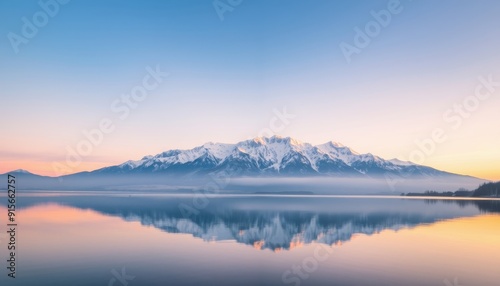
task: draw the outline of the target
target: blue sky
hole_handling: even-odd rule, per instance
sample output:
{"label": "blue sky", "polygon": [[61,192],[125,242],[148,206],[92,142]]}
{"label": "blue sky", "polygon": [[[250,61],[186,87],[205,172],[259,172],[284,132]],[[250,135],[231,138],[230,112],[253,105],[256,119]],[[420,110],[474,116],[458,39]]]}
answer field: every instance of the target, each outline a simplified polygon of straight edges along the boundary
{"label": "blue sky", "polygon": [[[285,108],[296,116],[279,134],[318,144],[331,140],[338,141],[361,152],[370,152],[389,158],[408,159],[408,154],[416,148],[415,141],[427,138],[434,128],[445,128],[450,138],[426,158],[425,164],[452,171],[500,179],[499,122],[500,90],[487,100],[456,130],[450,129],[442,118],[444,112],[473,93],[479,76],[491,75],[500,80],[500,38],[497,31],[500,24],[500,3],[496,1],[400,1],[401,12],[392,16],[390,22],[348,64],[339,46],[343,41],[352,45],[356,27],[364,28],[373,18],[371,11],[387,10],[389,1],[276,1],[244,0],[220,20],[211,1],[72,1],[59,7],[59,12],[15,53],[8,38],[9,33],[22,34],[23,16],[29,20],[42,9],[38,1],[8,1],[0,2],[0,79],[4,111],[0,115],[3,124],[1,133],[14,139],[0,144],[0,152],[10,167],[30,165],[34,171],[48,174],[51,162],[64,160],[67,146],[75,146],[82,138],[82,130],[93,129],[104,116],[116,119],[110,109],[112,102],[141,82],[148,66],[159,66],[171,75],[123,121],[116,121],[116,130],[105,138],[82,163],[78,170],[91,169],[175,148],[191,148],[207,141],[234,142],[257,136],[274,116],[273,110]],[[479,166],[487,166],[488,170],[476,171]]]}

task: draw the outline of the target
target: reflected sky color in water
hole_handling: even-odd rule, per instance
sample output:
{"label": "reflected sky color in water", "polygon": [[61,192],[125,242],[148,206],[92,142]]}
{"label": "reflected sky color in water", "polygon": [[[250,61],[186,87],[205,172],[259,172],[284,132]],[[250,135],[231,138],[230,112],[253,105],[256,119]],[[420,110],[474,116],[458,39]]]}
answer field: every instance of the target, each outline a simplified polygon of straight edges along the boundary
{"label": "reflected sky color in water", "polygon": [[[289,280],[282,281],[282,274],[312,257],[320,246],[327,259],[318,263],[317,268],[300,281],[300,285],[444,285],[447,278],[452,284],[456,277],[461,285],[500,285],[500,276],[495,266],[500,255],[500,201],[456,201],[355,198],[269,197],[221,197],[210,199],[209,204],[196,215],[184,217],[179,209],[180,204],[192,205],[192,197],[167,197],[139,196],[133,194],[120,196],[37,196],[20,198],[19,229],[18,277],[14,282],[2,274],[0,283],[10,285],[107,285],[113,277],[112,270],[120,271],[125,266],[126,273],[136,277],[127,285],[296,285]],[[2,246],[0,252],[4,258],[7,250]],[[6,213],[6,208],[0,208],[0,213]],[[298,276],[292,273],[287,279]]]}

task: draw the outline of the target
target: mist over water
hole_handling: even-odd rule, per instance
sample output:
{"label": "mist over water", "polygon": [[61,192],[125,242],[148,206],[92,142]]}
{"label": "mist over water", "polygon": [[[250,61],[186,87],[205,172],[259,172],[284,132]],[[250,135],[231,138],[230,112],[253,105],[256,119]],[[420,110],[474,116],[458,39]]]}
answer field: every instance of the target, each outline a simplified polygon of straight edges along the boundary
{"label": "mist over water", "polygon": [[223,175],[193,176],[175,176],[164,174],[99,175],[83,173],[59,178],[41,177],[23,174],[16,174],[19,178],[18,183],[20,189],[29,190],[67,190],[88,191],[97,190],[134,191],[165,191],[173,193],[193,193],[197,191],[205,191],[213,193],[255,194],[253,193],[300,194],[360,195],[372,195],[376,194],[391,195],[398,195],[411,192],[424,192],[428,190],[443,191],[455,191],[461,188],[473,190],[486,181],[471,177],[450,176],[429,178],[424,176],[408,178],[391,176],[367,177],[267,177],[247,177]]}

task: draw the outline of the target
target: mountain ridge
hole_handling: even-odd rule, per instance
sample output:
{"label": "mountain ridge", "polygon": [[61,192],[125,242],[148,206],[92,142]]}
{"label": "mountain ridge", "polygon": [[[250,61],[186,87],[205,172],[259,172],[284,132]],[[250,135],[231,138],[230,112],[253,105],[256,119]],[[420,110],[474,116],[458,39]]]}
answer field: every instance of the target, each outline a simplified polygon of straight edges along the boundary
{"label": "mountain ridge", "polygon": [[0,175],[0,179],[5,178],[10,173],[16,176],[19,189],[32,190],[158,190],[177,192],[192,192],[214,186],[218,192],[231,193],[286,193],[339,194],[393,194],[423,192],[427,189],[446,191],[455,191],[460,188],[474,189],[488,180],[441,171],[433,168],[395,159],[387,160],[370,153],[361,154],[342,144],[331,141],[316,146],[288,137],[260,137],[231,144],[209,142],[188,150],[168,150],[155,155],[147,155],[138,160],[130,160],[120,164],[91,171],[86,171],[55,177],[41,176],[22,170],[18,170]]}
{"label": "mountain ridge", "polygon": [[404,177],[413,176],[424,176],[428,177],[443,176],[463,176],[396,159],[386,160],[370,153],[361,154],[342,144],[332,141],[322,144],[314,145],[289,137],[272,136],[274,137],[259,137],[238,142],[233,144],[209,142],[191,149],[182,150],[178,149],[169,150],[158,154],[145,156],[138,160],[130,160],[118,165],[106,167],[92,171],[89,173],[108,174],[157,173],[183,175],[189,176],[223,172],[230,173],[238,173],[243,176],[366,176],[370,177],[387,175]]}

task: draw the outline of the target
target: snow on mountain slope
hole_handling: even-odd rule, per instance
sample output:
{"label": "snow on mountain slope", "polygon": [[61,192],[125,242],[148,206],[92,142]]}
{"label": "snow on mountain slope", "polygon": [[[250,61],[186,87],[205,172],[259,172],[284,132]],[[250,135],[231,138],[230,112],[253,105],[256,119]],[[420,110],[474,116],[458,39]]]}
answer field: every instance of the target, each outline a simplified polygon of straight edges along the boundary
{"label": "snow on mountain slope", "polygon": [[188,150],[171,150],[152,156],[146,156],[136,161],[128,161],[120,165],[105,168],[95,171],[107,173],[150,172],[167,172],[185,174],[204,174],[218,172],[238,172],[242,175],[342,175],[380,175],[388,172],[390,173],[431,176],[440,175],[440,171],[431,168],[397,160],[386,160],[371,154],[360,154],[340,143],[330,142],[316,146],[288,137],[273,136],[269,138],[261,137],[240,142],[234,144],[210,143]]}
{"label": "snow on mountain slope", "polygon": [[358,153],[349,148],[344,146],[341,144],[334,142],[327,142],[327,143],[320,145],[316,146],[319,150],[333,157],[341,160],[347,164],[349,164],[353,162],[359,155]]}
{"label": "snow on mountain slope", "polygon": [[403,161],[398,159],[392,159],[388,161],[396,165],[403,166],[410,166],[415,164],[412,163],[407,161]]}

